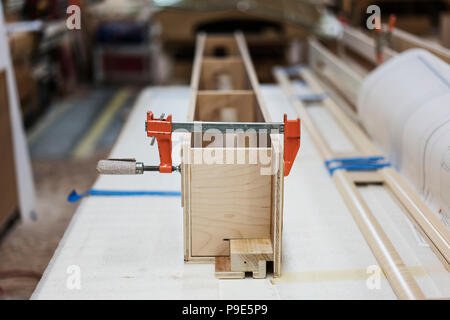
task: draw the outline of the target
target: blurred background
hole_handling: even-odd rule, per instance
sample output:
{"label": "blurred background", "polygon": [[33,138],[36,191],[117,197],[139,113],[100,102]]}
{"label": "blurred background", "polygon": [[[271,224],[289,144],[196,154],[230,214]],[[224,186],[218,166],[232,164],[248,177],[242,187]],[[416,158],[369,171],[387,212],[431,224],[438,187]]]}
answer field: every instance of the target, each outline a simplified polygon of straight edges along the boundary
{"label": "blurred background", "polygon": [[[0,59],[13,70],[21,125],[24,129],[27,151],[31,160],[31,172],[36,198],[34,209],[25,219],[20,219],[19,196],[15,192],[15,182],[11,135],[6,133],[0,136],[3,153],[2,189],[5,195],[0,216],[0,299],[29,298],[49,261],[77,206],[66,201],[67,195],[72,189],[87,190],[96,179],[95,167],[97,160],[107,156],[140,90],[147,86],[189,84],[195,45],[195,37],[198,32],[217,33],[230,33],[239,29],[245,34],[260,83],[274,83],[271,69],[276,65],[292,65],[306,62],[306,38],[313,33],[330,41],[339,36],[340,22],[364,28],[368,16],[365,9],[371,4],[377,4],[382,10],[396,15],[399,28],[450,48],[450,1],[438,0],[417,1],[285,0],[281,1],[259,0],[221,1],[143,0],[1,0],[4,19],[0,26],[8,44],[0,50],[9,50],[9,60],[0,54]],[[8,119],[2,116],[0,126],[9,129]]]}

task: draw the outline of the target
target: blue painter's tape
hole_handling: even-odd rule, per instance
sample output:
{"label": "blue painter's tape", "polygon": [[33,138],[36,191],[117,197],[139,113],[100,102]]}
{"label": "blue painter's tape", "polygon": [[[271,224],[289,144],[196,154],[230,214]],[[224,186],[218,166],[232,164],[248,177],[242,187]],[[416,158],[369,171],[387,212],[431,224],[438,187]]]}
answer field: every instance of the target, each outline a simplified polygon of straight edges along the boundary
{"label": "blue painter's tape", "polygon": [[386,159],[382,156],[375,156],[371,157],[360,157],[342,158],[338,158],[332,159],[325,161],[325,165],[328,167],[330,164],[335,163],[349,164],[364,163],[376,163],[376,162],[385,160]]}
{"label": "blue painter's tape", "polygon": [[74,190],[70,193],[67,199],[68,202],[77,202],[82,198],[86,196],[112,196],[116,197],[137,196],[147,196],[170,197],[177,197],[181,196],[181,192],[177,191],[130,191],[108,190],[104,190],[92,189],[80,194],[79,194]]}
{"label": "blue painter's tape", "polygon": [[341,158],[331,159],[324,162],[331,176],[336,170],[359,171],[367,171],[380,169],[385,167],[389,167],[392,165],[381,156],[375,156],[373,157],[361,157],[345,158]]}
{"label": "blue painter's tape", "polygon": [[329,171],[330,175],[334,175],[332,174],[337,170],[341,170],[343,169],[349,171],[368,171],[380,169],[382,168],[392,166],[388,163],[381,163],[379,164],[356,165],[352,165],[338,166],[330,168],[329,167]]}
{"label": "blue painter's tape", "polygon": [[298,65],[294,65],[296,66],[291,66],[285,67],[283,68],[287,75],[290,76],[297,76],[301,73],[304,68],[305,67]]}
{"label": "blue painter's tape", "polygon": [[320,102],[327,98],[327,94],[325,93],[310,93],[306,94],[301,94],[297,95],[298,99],[299,99],[303,102],[311,103],[316,102]]}

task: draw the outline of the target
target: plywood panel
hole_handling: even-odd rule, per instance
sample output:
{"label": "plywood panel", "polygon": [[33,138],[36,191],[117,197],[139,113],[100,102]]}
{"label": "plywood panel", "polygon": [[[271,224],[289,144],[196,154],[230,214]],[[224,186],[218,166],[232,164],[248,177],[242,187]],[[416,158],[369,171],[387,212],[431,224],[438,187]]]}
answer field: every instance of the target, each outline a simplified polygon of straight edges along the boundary
{"label": "plywood panel", "polygon": [[196,108],[198,120],[207,121],[225,121],[223,113],[223,109],[234,109],[230,113],[235,113],[236,118],[231,121],[247,122],[251,122],[255,121],[255,96],[252,91],[244,90],[237,91],[229,91],[225,92],[221,91],[199,91],[197,98],[197,108]]}
{"label": "plywood panel", "polygon": [[219,76],[226,75],[230,77],[231,85],[233,90],[244,90],[249,88],[248,78],[244,67],[244,63],[241,58],[237,57],[219,58],[214,58],[208,57],[203,59],[202,63],[199,87],[200,90],[214,90],[219,89]]}
{"label": "plywood panel", "polygon": [[229,255],[229,243],[224,239],[249,238],[270,238],[271,214],[272,175],[261,175],[261,165],[255,164],[222,164],[215,164],[211,165],[203,164],[191,164],[191,198],[192,256],[206,256]]}

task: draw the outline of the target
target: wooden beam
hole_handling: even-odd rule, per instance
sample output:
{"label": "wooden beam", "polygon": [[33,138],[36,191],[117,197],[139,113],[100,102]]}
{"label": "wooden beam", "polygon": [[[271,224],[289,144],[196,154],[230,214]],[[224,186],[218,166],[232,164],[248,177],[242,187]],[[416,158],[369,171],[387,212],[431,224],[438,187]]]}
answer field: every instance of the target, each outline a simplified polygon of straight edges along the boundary
{"label": "wooden beam", "polygon": [[[374,145],[364,132],[360,126],[350,119],[334,101],[331,97],[327,96],[323,101],[324,105],[336,121],[336,122],[355,146],[363,155],[370,156],[381,155],[380,151]],[[302,76],[311,88],[316,92],[324,92],[323,88],[311,72],[305,69],[302,73]]]}
{"label": "wooden beam", "polygon": [[[371,179],[384,185],[391,183],[385,176],[389,169],[380,169],[375,177],[367,178],[367,172],[361,172],[361,177],[356,173],[351,174],[345,171],[335,171],[333,179],[344,199],[355,221],[363,234],[375,257],[382,268],[398,298],[403,299],[421,299],[425,298],[420,288],[404,264],[400,256],[359,193],[356,187],[358,181],[366,182]],[[329,160],[337,157],[308,114],[307,106],[297,99],[293,88],[285,71],[280,67],[273,71],[283,91],[287,94],[300,117],[304,126],[310,134],[324,160]],[[357,147],[360,156],[378,155],[379,151],[356,124],[351,125],[351,121],[339,107],[332,102],[323,101],[323,105],[333,116],[336,121]],[[440,246],[439,250],[448,250],[448,242],[437,244],[431,239],[442,236],[439,232],[442,226],[433,230],[422,227],[426,235],[425,239],[435,246]],[[303,70],[298,73],[314,91],[319,92],[323,91],[311,72]],[[427,207],[420,198],[417,196],[409,199],[417,207]],[[407,190],[402,186],[396,186],[407,194],[411,194],[413,190]],[[429,212],[422,212],[424,219],[428,219]],[[441,254],[440,261],[446,261],[445,256]],[[401,177],[397,176],[396,181],[403,181]],[[431,237],[426,232],[432,233]],[[350,156],[356,156],[353,152]]]}
{"label": "wooden beam", "polygon": [[[276,166],[276,174],[272,176],[272,233],[274,253],[274,277],[281,276],[282,244],[283,212],[283,200],[284,194],[283,190],[284,184],[284,163],[281,142],[276,134],[270,134],[272,149],[272,166]],[[257,103],[263,119],[258,118],[257,116],[256,121],[260,121],[271,122],[272,120],[263,100],[255,70],[250,57],[244,36],[241,32],[237,32],[235,35],[239,50],[247,70],[250,83],[253,90],[255,92]]]}
{"label": "wooden beam", "polygon": [[414,48],[419,48],[424,49],[439,57],[447,63],[450,64],[450,50],[444,47],[437,43],[422,39],[416,36],[402,30],[398,29],[394,29],[392,35],[392,39],[393,49],[398,52],[402,52],[409,49]]}
{"label": "wooden beam", "polygon": [[354,105],[357,106],[358,93],[360,89],[364,75],[355,71],[351,67],[341,60],[322,45],[321,43],[314,39],[310,39],[308,42],[309,46],[309,65],[314,71],[331,82],[338,90],[342,94]]}
{"label": "wooden beam", "polygon": [[423,201],[419,196],[399,174],[393,168],[385,168],[379,172],[383,177],[385,182],[390,189],[396,196],[400,202],[404,205],[410,218],[418,224],[430,240],[431,244],[439,251],[434,253],[436,253],[444,263],[445,268],[450,271],[449,265],[450,257],[450,251],[449,247],[450,239],[450,231],[437,217],[432,211]]}
{"label": "wooden beam", "polygon": [[346,171],[341,170],[334,173],[333,179],[342,195],[354,219],[361,231],[373,253],[390,283],[392,288],[399,299],[425,299],[424,295],[417,283],[405,265],[400,256],[362,197]]}
{"label": "wooden beam", "polygon": [[[375,40],[371,37],[359,30],[348,25],[344,27],[342,41],[344,45],[374,64],[378,64],[375,47]],[[395,56],[398,53],[388,47],[383,47],[383,57],[385,61]]]}
{"label": "wooden beam", "polygon": [[[439,44],[420,38],[412,34],[397,28],[395,28],[392,33],[392,48],[384,47],[383,50],[383,54],[384,60],[388,60],[397,54],[409,49],[416,48],[424,49],[432,53],[448,63],[450,63],[450,49],[444,47]],[[357,29],[350,26],[345,26],[342,40],[346,46],[375,64],[377,64],[377,61],[375,51],[375,40],[371,37]]]}

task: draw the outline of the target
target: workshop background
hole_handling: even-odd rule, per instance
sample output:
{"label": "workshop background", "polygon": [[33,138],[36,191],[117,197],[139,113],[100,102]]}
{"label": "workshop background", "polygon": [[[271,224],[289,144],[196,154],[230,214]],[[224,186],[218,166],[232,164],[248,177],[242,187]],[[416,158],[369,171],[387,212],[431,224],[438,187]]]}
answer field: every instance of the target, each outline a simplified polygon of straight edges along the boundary
{"label": "workshop background", "polygon": [[[298,5],[298,12],[292,9],[292,2],[305,3],[309,1],[272,1],[268,0],[236,1],[117,0],[28,0],[1,0],[5,24],[0,26],[0,31],[7,34],[11,66],[14,73],[22,125],[26,133],[26,145],[30,156],[36,195],[36,207],[28,219],[20,218],[19,203],[14,174],[14,164],[10,134],[2,133],[0,145],[3,152],[0,190],[10,204],[0,206],[0,299],[26,299],[30,297],[49,262],[77,206],[66,201],[71,189],[88,190],[97,177],[95,169],[98,160],[107,157],[136,98],[143,87],[164,85],[189,84],[195,45],[195,35],[200,31],[211,33],[228,33],[238,30],[244,31],[260,83],[275,83],[271,69],[277,65],[294,65],[306,62],[307,25],[312,25],[322,18],[304,14]],[[367,1],[323,0],[322,5],[330,14],[353,26],[364,26],[367,15],[365,10],[369,4],[377,4],[384,10],[396,15],[398,28],[450,48],[450,1]],[[80,7],[80,28],[70,29],[67,24],[78,21],[69,19],[77,12],[66,12],[70,6]],[[8,117],[1,116],[0,128],[10,128]]]}

